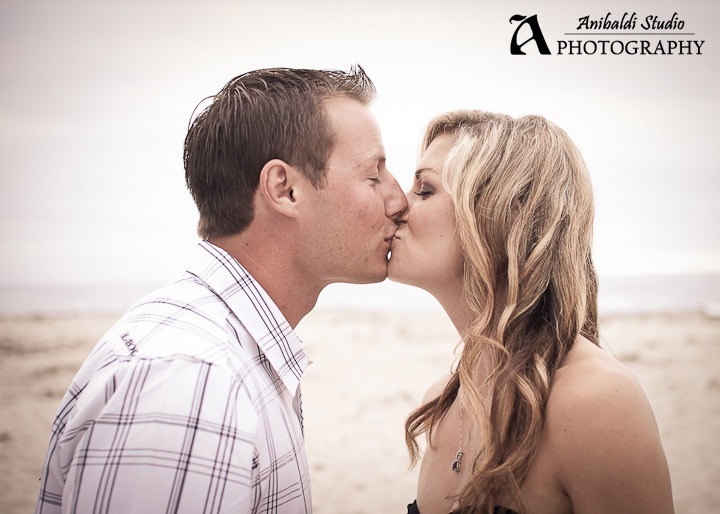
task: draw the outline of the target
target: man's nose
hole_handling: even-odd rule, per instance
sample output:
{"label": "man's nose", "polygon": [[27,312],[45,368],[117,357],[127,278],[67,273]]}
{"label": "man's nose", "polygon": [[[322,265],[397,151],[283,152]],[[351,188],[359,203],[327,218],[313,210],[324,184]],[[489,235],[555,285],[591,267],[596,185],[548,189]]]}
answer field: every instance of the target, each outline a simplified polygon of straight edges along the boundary
{"label": "man's nose", "polygon": [[403,193],[405,200],[406,207],[395,219],[396,223],[399,227],[407,223],[410,210],[410,206],[413,201],[416,197],[413,195],[412,190],[409,190],[405,193]]}
{"label": "man's nose", "polygon": [[386,217],[391,219],[397,221],[403,216],[408,207],[408,202],[406,197],[395,178],[390,173],[389,176],[385,183],[387,187],[384,200]]}

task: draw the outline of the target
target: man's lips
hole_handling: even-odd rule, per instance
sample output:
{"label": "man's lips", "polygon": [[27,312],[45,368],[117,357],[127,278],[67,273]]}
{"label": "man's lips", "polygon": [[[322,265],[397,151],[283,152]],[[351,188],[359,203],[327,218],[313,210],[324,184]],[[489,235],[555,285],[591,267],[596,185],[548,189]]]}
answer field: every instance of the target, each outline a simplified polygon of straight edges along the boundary
{"label": "man's lips", "polygon": [[396,243],[396,241],[401,239],[401,237],[397,235],[397,232],[392,238],[390,245],[392,251]]}
{"label": "man's lips", "polygon": [[390,243],[396,238],[397,230],[393,230],[393,232],[384,238],[384,241]]}
{"label": "man's lips", "polygon": [[388,243],[392,245],[396,239],[401,239],[401,238],[398,234],[398,232],[403,228],[401,227],[396,227],[392,234],[388,235],[384,240]]}

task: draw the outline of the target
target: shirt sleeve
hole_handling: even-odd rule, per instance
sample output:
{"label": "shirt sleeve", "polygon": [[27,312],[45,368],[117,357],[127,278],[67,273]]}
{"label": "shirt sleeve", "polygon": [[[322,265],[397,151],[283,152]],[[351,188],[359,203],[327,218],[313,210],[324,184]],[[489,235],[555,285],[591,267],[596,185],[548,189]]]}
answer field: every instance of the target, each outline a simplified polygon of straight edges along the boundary
{"label": "shirt sleeve", "polygon": [[99,373],[82,392],[58,444],[58,473],[64,477],[62,512],[145,513],[253,513],[257,493],[253,492],[255,445],[258,416],[244,386],[228,369],[187,357],[174,356],[166,359],[133,359],[121,365],[111,373]]}

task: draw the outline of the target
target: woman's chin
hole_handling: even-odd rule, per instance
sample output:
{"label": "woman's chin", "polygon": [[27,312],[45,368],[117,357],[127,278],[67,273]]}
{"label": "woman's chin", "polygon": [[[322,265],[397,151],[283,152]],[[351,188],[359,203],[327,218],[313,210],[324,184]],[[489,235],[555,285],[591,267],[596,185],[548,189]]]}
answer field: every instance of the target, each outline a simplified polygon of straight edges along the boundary
{"label": "woman's chin", "polygon": [[417,286],[416,282],[412,278],[412,277],[403,267],[396,262],[393,262],[392,257],[388,263],[387,277],[391,281],[408,285]]}
{"label": "woman's chin", "polygon": [[403,277],[401,266],[398,265],[397,261],[393,259],[392,254],[388,261],[387,268],[387,278],[392,281],[402,283],[402,275]]}

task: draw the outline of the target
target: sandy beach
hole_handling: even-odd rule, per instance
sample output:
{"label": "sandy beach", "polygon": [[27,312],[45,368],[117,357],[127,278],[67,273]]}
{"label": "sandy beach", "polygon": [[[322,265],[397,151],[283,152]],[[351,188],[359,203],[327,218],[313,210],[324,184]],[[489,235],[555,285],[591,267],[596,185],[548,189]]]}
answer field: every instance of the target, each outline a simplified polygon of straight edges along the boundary
{"label": "sandy beach", "polygon": [[[304,414],[308,456],[311,464],[314,509],[317,514],[346,513],[402,513],[415,494],[415,472],[409,470],[403,435],[403,419],[417,405],[426,387],[451,367],[457,336],[442,312],[405,313],[334,311],[316,311],[307,316],[297,329],[313,361],[303,381]],[[635,375],[644,388],[653,406],[671,471],[676,511],[683,514],[702,514],[720,511],[720,319],[693,314],[606,317],[600,321],[603,340]],[[38,488],[38,479],[56,406],[80,364],[100,336],[119,316],[8,317],[0,319],[0,397],[4,409],[0,421],[0,512],[8,514],[32,512]]]}

